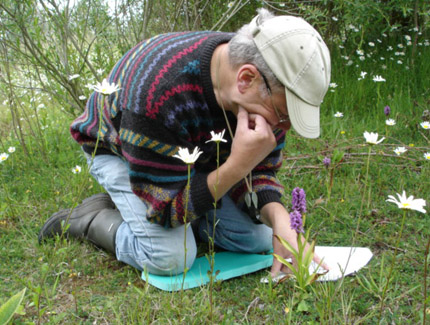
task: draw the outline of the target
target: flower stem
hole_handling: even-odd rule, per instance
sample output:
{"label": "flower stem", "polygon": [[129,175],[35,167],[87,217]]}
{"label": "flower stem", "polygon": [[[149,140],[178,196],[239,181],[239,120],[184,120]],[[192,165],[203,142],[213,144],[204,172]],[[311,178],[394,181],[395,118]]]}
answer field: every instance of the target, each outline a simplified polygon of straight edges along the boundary
{"label": "flower stem", "polygon": [[333,187],[334,177],[334,167],[333,167],[331,168],[330,169],[329,178],[329,182],[327,188],[327,204],[330,201],[332,188]]}
{"label": "flower stem", "polygon": [[[365,181],[360,208],[358,216],[356,228],[353,236],[351,246],[355,246],[355,244],[360,227],[364,202],[365,197],[367,188],[369,172],[370,159],[371,151],[371,145],[369,145],[366,172]],[[340,289],[343,283],[345,277],[342,277],[333,296],[334,297],[338,289]],[[350,261],[351,255],[352,254],[349,254],[345,267],[345,268],[348,267]]]}
{"label": "flower stem", "polygon": [[359,214],[357,223],[356,230],[352,241],[352,245],[353,247],[356,239],[356,236],[359,230],[364,202],[365,196],[366,194],[368,181],[369,173],[370,158],[371,152],[371,145],[369,145],[367,162],[366,171],[365,182],[362,197]]}
{"label": "flower stem", "polygon": [[217,198],[217,186],[219,179],[219,141],[216,142],[217,148],[217,156],[216,160],[217,164],[216,175],[216,182],[214,186],[214,208],[212,224],[212,234],[209,238],[208,243],[209,241],[209,258],[210,270],[209,281],[210,279],[209,286],[209,292],[210,314],[211,322],[213,322],[213,308],[214,304],[213,297],[213,289],[216,275],[214,274],[215,262],[215,236],[216,220]]}
{"label": "flower stem", "polygon": [[396,242],[394,253],[394,254],[390,268],[385,286],[382,293],[381,300],[380,310],[379,315],[379,319],[378,324],[379,324],[381,320],[384,303],[385,295],[389,285],[391,277],[394,267],[396,260],[398,248],[402,234],[406,217],[406,209],[404,209],[403,214],[400,231],[398,236]]}
{"label": "flower stem", "polygon": [[424,269],[424,281],[423,296],[424,301],[423,308],[423,320],[422,324],[424,324],[426,323],[427,305],[427,272],[428,258],[430,247],[430,236],[428,240],[426,247],[425,254],[424,262],[425,260]]}
{"label": "flower stem", "polygon": [[[365,185],[365,189],[363,193],[363,199],[365,194],[365,193],[368,186],[368,181],[369,171],[370,161],[371,149],[371,145],[369,145],[368,155],[366,171]],[[370,197],[370,191],[369,193],[369,195],[367,205],[369,208],[370,201],[369,197]],[[370,190],[370,186],[369,188],[369,192]]]}
{"label": "flower stem", "polygon": [[8,191],[6,182],[2,182],[3,186],[3,189],[5,193],[6,202],[7,204],[7,208],[8,206],[11,213],[12,218],[15,218],[16,214],[14,207],[13,208],[14,204],[13,201],[10,196]]}
{"label": "flower stem", "polygon": [[181,291],[183,292],[186,275],[188,270],[187,265],[187,224],[188,204],[189,198],[190,178],[191,164],[187,164],[188,169],[188,173],[187,182],[185,190],[186,192],[185,209],[183,221],[184,221],[184,265],[183,278],[181,287]]}
{"label": "flower stem", "polygon": [[89,168],[90,169],[93,163],[94,158],[98,147],[101,135],[101,131],[103,116],[103,112],[105,97],[106,96],[102,95],[103,100],[103,104],[100,108],[99,115],[99,119],[98,128],[97,137],[94,149],[92,153],[91,162],[91,164]]}

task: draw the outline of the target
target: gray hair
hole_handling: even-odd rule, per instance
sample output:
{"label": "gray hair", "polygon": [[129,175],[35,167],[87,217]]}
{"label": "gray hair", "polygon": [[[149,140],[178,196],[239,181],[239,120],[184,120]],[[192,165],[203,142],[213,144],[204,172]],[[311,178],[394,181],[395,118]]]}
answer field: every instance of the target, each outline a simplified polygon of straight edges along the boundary
{"label": "gray hair", "polygon": [[[234,37],[229,41],[229,60],[233,67],[236,67],[245,64],[252,64],[266,77],[273,93],[284,90],[284,86],[279,81],[271,70],[258,50],[255,44],[248,23],[239,29]],[[263,8],[257,10],[260,17],[260,21],[261,23],[275,17],[271,12]]]}

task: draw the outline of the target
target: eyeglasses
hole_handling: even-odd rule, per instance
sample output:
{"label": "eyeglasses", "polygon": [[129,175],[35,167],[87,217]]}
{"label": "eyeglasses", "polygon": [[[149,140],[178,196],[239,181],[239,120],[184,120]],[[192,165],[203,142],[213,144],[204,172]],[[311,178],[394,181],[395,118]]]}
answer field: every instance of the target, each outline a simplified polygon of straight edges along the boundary
{"label": "eyeglasses", "polygon": [[281,114],[278,109],[274,103],[272,95],[271,87],[270,86],[267,79],[264,74],[259,71],[261,76],[262,76],[266,88],[268,93],[271,100],[272,105],[278,118],[278,124],[285,123],[290,121],[289,116],[284,114]]}

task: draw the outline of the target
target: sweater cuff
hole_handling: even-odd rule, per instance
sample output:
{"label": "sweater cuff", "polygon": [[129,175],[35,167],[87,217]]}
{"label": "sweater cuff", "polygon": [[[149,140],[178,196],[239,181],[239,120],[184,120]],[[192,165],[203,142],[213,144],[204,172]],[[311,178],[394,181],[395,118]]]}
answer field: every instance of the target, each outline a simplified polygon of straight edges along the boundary
{"label": "sweater cuff", "polygon": [[[191,185],[190,192],[194,210],[197,216],[201,216],[205,215],[205,213],[209,211],[214,209],[214,200],[210,191],[208,187],[207,180],[208,174],[204,173],[196,173],[191,179]],[[218,200],[217,204],[217,208],[221,208],[221,200]]]}
{"label": "sweater cuff", "polygon": [[275,191],[270,191],[266,190],[266,191],[259,192],[257,193],[258,201],[258,207],[260,211],[263,207],[265,205],[272,202],[277,202],[283,205],[283,204],[281,200],[281,195],[279,192]]}

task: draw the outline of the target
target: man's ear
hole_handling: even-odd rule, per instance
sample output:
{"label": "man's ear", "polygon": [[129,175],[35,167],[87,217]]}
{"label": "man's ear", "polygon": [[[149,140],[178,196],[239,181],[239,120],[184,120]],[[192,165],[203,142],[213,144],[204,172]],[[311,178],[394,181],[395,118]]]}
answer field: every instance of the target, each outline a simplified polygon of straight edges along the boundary
{"label": "man's ear", "polygon": [[238,70],[236,75],[236,79],[238,90],[241,94],[245,92],[254,86],[257,82],[256,80],[258,79],[260,74],[255,66],[251,64],[243,64]]}

